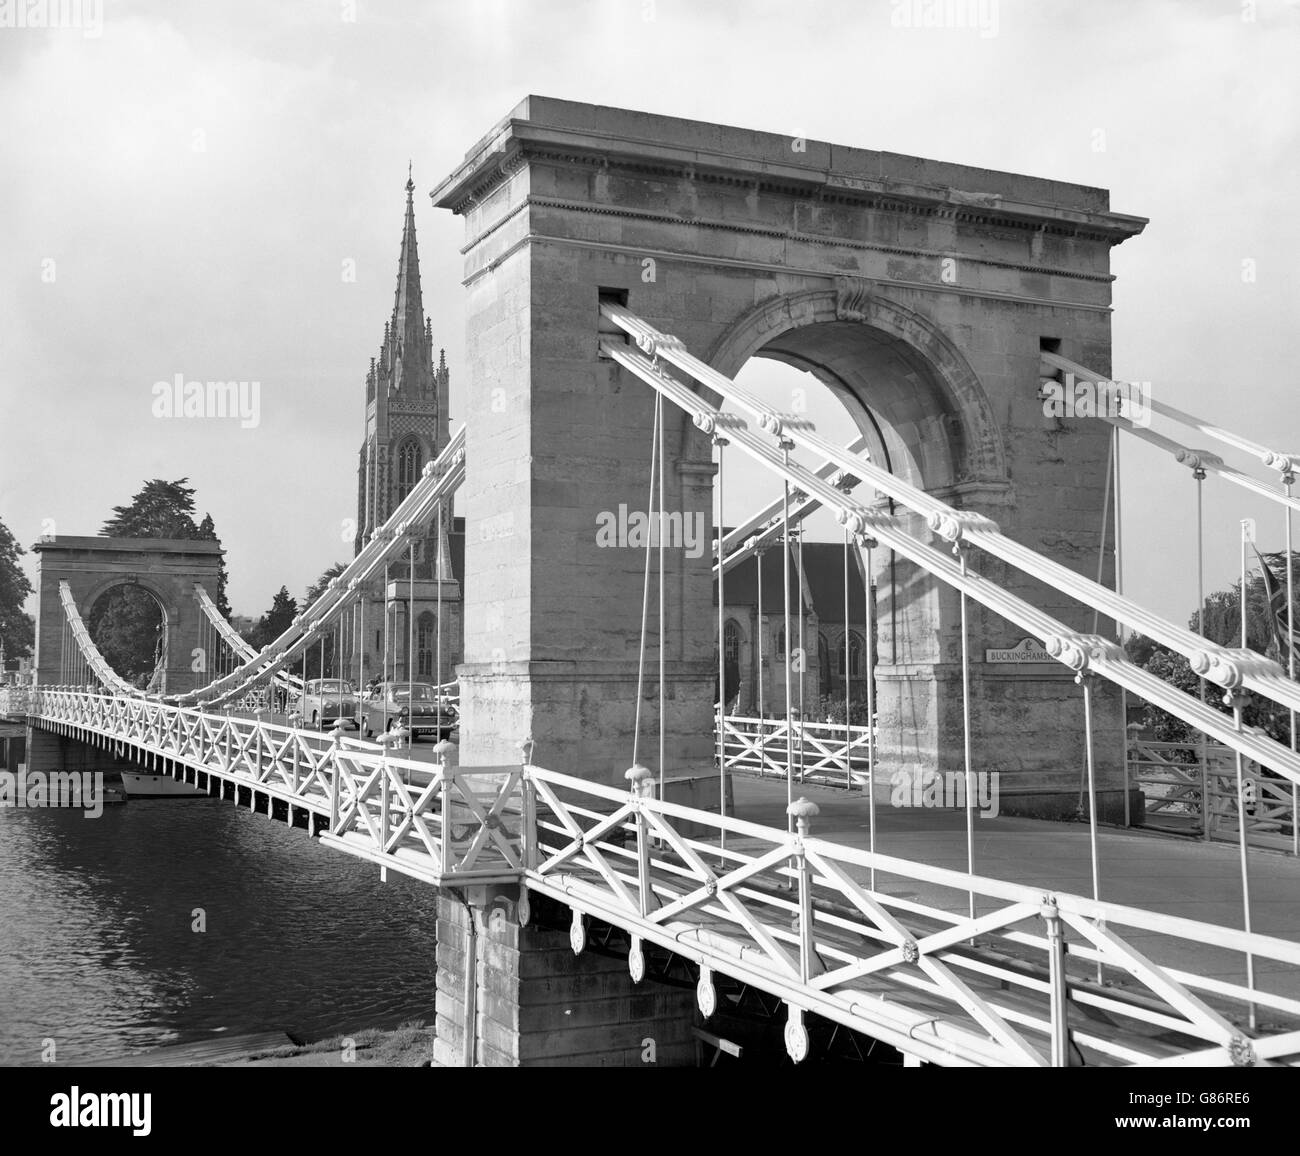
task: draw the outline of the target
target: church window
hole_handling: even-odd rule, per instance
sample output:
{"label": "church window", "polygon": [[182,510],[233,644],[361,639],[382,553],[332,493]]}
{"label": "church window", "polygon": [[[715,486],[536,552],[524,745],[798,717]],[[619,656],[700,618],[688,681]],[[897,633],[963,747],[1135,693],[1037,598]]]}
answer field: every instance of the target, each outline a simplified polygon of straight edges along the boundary
{"label": "church window", "polygon": [[409,438],[401,446],[398,452],[398,477],[397,498],[399,502],[407,497],[420,477],[423,465],[422,452],[419,442],[413,438]]}

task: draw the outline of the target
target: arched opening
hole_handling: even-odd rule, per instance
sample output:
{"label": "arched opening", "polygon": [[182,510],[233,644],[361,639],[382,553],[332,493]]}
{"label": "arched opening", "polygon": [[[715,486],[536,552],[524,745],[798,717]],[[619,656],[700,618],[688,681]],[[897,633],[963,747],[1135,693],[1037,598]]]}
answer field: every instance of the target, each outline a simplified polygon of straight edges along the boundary
{"label": "arched opening", "polygon": [[91,606],[85,621],[89,635],[106,661],[120,677],[140,688],[148,688],[158,671],[160,675],[167,665],[167,630],[165,609],[156,595],[145,587],[131,583],[121,583],[101,592]]}
{"label": "arched opening", "polygon": [[855,631],[850,631],[847,638],[847,667],[846,663],[846,655],[845,638],[841,639],[837,652],[837,673],[843,679],[847,673],[849,678],[858,679],[865,675],[863,664],[862,636]]}
{"label": "arched opening", "polygon": [[[1010,497],[1001,433],[984,389],[960,351],[930,319],[857,284],[770,297],[737,320],[717,342],[706,360],[776,411],[810,419],[822,436],[843,446],[855,440],[875,466],[954,505],[981,509],[986,498],[1002,504]],[[953,590],[887,547],[872,550],[870,561],[857,541],[845,546],[845,532],[828,510],[803,521],[806,611],[826,635],[818,638],[818,690],[841,701],[848,679],[854,700],[866,697],[866,638],[873,642],[873,678],[879,717],[891,725],[890,748],[902,762],[935,765],[954,709],[948,663],[959,638],[959,602]],[[725,464],[725,524],[736,526],[783,493],[779,477],[741,453],[728,452]],[[897,518],[902,529],[928,542],[931,536],[923,519],[862,480],[852,490],[854,501]],[[764,591],[762,614],[778,616],[784,611],[780,577]],[[796,445],[790,458],[811,471],[824,466],[821,458]],[[801,612],[792,573],[792,616]]]}
{"label": "arched opening", "polygon": [[417,620],[417,673],[419,677],[432,679],[434,675],[436,652],[436,636],[437,624],[436,617],[432,612],[426,611],[420,614]]}
{"label": "arched opening", "polygon": [[734,665],[739,670],[741,639],[741,629],[735,619],[728,619],[725,624],[725,632],[724,659],[728,667]]}

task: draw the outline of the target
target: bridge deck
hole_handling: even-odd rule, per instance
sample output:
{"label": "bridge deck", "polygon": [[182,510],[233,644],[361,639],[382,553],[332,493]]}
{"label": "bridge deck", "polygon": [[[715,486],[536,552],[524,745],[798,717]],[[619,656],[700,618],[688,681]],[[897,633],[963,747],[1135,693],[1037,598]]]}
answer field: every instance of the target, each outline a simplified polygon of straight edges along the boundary
{"label": "bridge deck", "polygon": [[[1147,832],[1140,829],[1103,828],[1099,829],[1100,899],[1227,927],[1242,927],[1240,864],[1236,848]],[[1087,825],[1000,816],[975,820],[975,872],[979,875],[1045,889],[1091,895],[1091,860]],[[894,808],[878,798],[876,850],[883,854],[964,872],[967,864],[964,811],[933,808]],[[1249,858],[1252,931],[1300,942],[1300,859],[1278,853],[1252,851]],[[869,844],[866,796],[804,784],[795,792],[816,802],[820,809],[812,831],[821,839],[865,850]],[[1165,957],[1159,937],[1134,931],[1125,936],[1156,960],[1224,979],[1243,979],[1243,955],[1202,944],[1177,943],[1176,956]],[[785,826],[785,784],[747,776],[736,776],[736,808],[741,818],[768,826]],[[878,891],[956,912],[966,912],[968,893],[877,873]],[[1256,964],[1257,979],[1270,990],[1300,999],[1300,971],[1261,959]],[[976,914],[991,910],[995,905],[976,895]]]}
{"label": "bridge deck", "polygon": [[[1033,902],[989,887],[989,879],[1087,896],[1092,889],[1088,829],[1024,819],[981,819],[977,837],[976,915],[987,921],[967,936],[968,893],[952,875],[928,882],[913,864],[964,872],[966,865],[964,814],[952,811],[879,809],[876,853],[909,860],[897,876],[878,869],[873,888],[866,856],[856,861],[841,849],[868,847],[867,803],[863,797],[812,787],[799,791],[824,809],[815,822],[815,838],[836,844],[840,883],[830,862],[815,866],[806,898],[812,931],[808,986],[828,997],[815,1011],[899,1032],[909,1042],[933,1030],[933,1044],[949,1049],[942,1062],[1041,1062],[1048,1053],[1052,978]],[[602,827],[599,813],[548,794],[539,822],[544,865],[527,873],[529,886],[710,966],[780,990],[783,959],[800,944],[801,902],[792,861],[774,852],[771,835],[729,833],[724,864],[714,831],[692,841],[653,837],[648,876],[655,896],[650,914],[635,915],[636,841],[629,826]],[[1213,989],[1216,979],[1238,988],[1246,981],[1244,953],[1190,940],[1185,929],[1131,926],[1116,906],[1117,937],[1102,924],[1101,941],[1093,944],[1078,920],[1065,919],[1063,970],[1071,1063],[1213,1062],[1204,1044],[1229,1029],[1246,1041],[1254,1031],[1240,999]],[[1106,834],[1108,868],[1117,877],[1102,887],[1108,903],[1235,926],[1236,862],[1232,854],[1136,833]],[[1254,871],[1260,901],[1255,931],[1299,942],[1293,896],[1300,865],[1279,856],[1262,856],[1264,869]],[[737,779],[737,817],[779,830],[785,819],[785,788],[769,780]],[[1257,958],[1254,990],[1275,997],[1300,996],[1295,967]],[[1258,1028],[1292,1038],[1300,1022],[1293,1001],[1288,1008],[1258,1006]],[[738,883],[724,880],[738,866],[762,864],[769,866]],[[981,1055],[989,1023],[1006,1050]],[[570,843],[574,820],[589,832],[579,855]],[[1202,991],[1198,999],[1180,986],[1189,980]],[[672,914],[656,926],[655,908]]]}

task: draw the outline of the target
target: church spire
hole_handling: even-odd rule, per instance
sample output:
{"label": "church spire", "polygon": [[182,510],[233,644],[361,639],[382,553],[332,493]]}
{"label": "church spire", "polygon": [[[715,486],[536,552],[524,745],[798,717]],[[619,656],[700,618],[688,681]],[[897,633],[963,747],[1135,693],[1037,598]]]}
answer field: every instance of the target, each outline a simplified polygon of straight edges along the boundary
{"label": "church spire", "polygon": [[391,328],[393,338],[398,342],[398,356],[395,360],[394,387],[400,389],[426,390],[429,385],[427,366],[430,360],[425,333],[425,324],[414,218],[413,197],[415,186],[408,163],[408,179],[406,183],[406,207]]}

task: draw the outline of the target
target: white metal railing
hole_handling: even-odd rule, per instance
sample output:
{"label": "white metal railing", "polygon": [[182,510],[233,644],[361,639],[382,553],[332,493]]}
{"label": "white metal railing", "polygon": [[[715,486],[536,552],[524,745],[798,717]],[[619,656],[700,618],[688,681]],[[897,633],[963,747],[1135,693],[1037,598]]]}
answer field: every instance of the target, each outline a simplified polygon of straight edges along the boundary
{"label": "white metal railing", "polygon": [[30,688],[26,686],[6,685],[0,687],[0,717],[26,715],[28,707]]}
{"label": "white metal railing", "polygon": [[[1144,826],[1173,832],[1235,842],[1242,837],[1234,752],[1223,745],[1135,740],[1129,743],[1129,778],[1144,794],[1146,814]],[[1241,801],[1244,805],[1246,843],[1252,847],[1296,853],[1299,834],[1296,823],[1294,785],[1268,775],[1255,762],[1246,763]]]}
{"label": "white metal railing", "polygon": [[796,720],[788,724],[784,718],[762,718],[728,715],[723,719],[723,749],[726,768],[786,779],[788,755],[793,751],[794,778],[800,782],[808,781],[849,788],[865,786],[870,768],[868,727]]}
{"label": "white metal railing", "polygon": [[337,848],[436,884],[445,879],[478,881],[516,878],[521,868],[517,774],[471,770],[391,756],[384,744],[345,739],[340,728],[328,734],[299,730],[226,712],[215,714],[156,701],[109,695],[78,688],[39,688],[30,707],[43,726],[110,740],[145,761],[167,759],[197,774],[205,774],[328,818],[329,830],[321,839]]}
{"label": "white metal railing", "polygon": [[[803,799],[791,805],[796,831],[788,832],[652,799],[650,773],[638,768],[630,792],[530,766],[524,778],[525,882],[573,908],[572,944],[579,951],[584,943],[584,913],[630,932],[632,975],[644,970],[643,944],[652,941],[700,964],[699,1002],[706,1017],[719,1003],[715,973],[775,994],[788,1004],[787,1049],[798,1059],[808,1050],[803,1014],[810,1011],[890,1043],[914,1057],[941,1064],[1065,1066],[1074,1055],[1090,1065],[1127,1064],[1216,1065],[1273,1061],[1300,1065],[1300,1000],[1228,977],[1240,952],[1290,968],[1300,967],[1300,944],[1067,894],[1021,886],[824,842],[808,834],[817,807]],[[1215,952],[1213,976],[1189,971],[1192,945]],[[875,886],[882,877],[913,884],[896,897]],[[902,897],[918,893],[951,895],[953,904]],[[971,892],[981,908],[973,918],[963,910]],[[1244,1028],[1255,1009],[1266,1027]]]}

